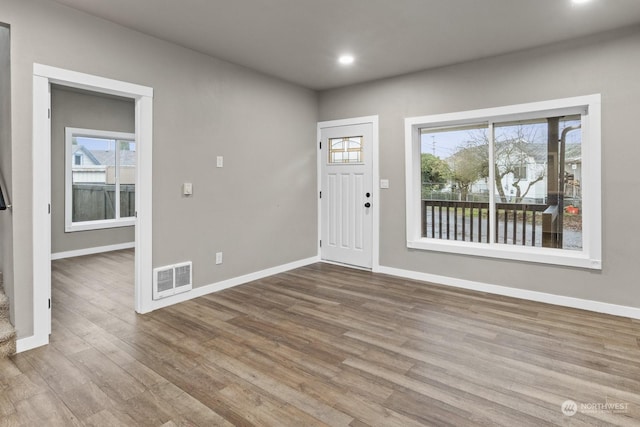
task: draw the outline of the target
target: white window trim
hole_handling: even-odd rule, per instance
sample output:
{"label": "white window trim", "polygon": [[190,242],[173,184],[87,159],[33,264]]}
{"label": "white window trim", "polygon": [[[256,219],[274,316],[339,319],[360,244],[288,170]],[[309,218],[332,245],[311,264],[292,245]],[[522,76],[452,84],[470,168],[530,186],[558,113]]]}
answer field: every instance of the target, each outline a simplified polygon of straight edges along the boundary
{"label": "white window trim", "polygon": [[[460,112],[408,118],[405,119],[406,218],[407,248],[531,262],[595,269],[602,269],[601,245],[601,94],[585,96]],[[490,122],[512,121],[536,117],[571,114],[580,113],[582,122],[582,146],[583,168],[582,179],[586,190],[583,194],[583,247],[581,251],[511,245],[467,242],[421,238],[420,171],[420,128],[453,126]],[[491,191],[491,203],[493,203],[493,191]],[[491,224],[496,223],[491,217]],[[492,154],[489,162],[493,161]]]}
{"label": "white window trim", "polygon": [[112,219],[76,222],[72,222],[72,190],[73,174],[72,137],[81,137],[98,138],[135,141],[135,134],[131,133],[86,129],[81,128],[65,127],[65,232],[72,232],[132,226],[136,223],[135,217],[120,218],[119,177],[119,151],[116,146],[115,152],[116,158],[115,164],[116,174],[115,194],[118,195],[115,199],[115,212],[116,218]]}

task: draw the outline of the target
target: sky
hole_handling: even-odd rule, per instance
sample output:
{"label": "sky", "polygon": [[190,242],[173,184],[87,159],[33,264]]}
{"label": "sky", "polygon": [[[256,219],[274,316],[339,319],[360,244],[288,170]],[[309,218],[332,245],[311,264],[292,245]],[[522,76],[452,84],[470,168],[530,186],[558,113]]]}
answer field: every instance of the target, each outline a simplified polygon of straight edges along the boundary
{"label": "sky", "polygon": [[[448,158],[462,146],[466,145],[470,141],[482,138],[482,132],[487,132],[487,125],[478,125],[474,127],[470,126],[429,131],[426,132],[421,135],[421,152],[426,153],[433,154],[442,159]],[[496,126],[495,133],[498,138],[512,138],[516,136],[519,129],[530,142],[539,143],[547,143],[547,123],[540,123],[520,124],[518,123]],[[566,143],[580,143],[581,137],[581,132],[569,132],[566,139]],[[561,121],[561,130],[568,126],[579,124],[581,120],[573,120],[569,121]]]}
{"label": "sky", "polygon": [[[111,139],[82,137],[76,137],[76,140],[80,146],[81,145],[85,146],[88,150],[103,150],[105,151],[110,150],[114,150],[115,144],[115,140]],[[135,144],[133,141],[129,146],[130,151],[135,151]]]}

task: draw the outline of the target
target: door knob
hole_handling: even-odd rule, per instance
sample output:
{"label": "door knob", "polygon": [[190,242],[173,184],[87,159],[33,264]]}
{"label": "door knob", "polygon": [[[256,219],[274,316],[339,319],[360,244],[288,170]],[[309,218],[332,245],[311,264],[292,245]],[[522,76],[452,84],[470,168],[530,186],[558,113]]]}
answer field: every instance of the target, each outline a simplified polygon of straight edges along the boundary
{"label": "door knob", "polygon": [[371,206],[372,205],[368,202],[367,202],[363,205],[367,208],[370,208]]}

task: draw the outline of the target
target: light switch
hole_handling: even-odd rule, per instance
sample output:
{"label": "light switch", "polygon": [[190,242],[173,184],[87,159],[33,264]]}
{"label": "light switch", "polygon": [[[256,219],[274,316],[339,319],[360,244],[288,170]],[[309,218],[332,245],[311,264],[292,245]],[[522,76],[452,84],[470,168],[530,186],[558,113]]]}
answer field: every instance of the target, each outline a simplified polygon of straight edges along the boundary
{"label": "light switch", "polygon": [[183,194],[186,195],[192,195],[193,193],[193,187],[192,183],[184,183],[183,186]]}
{"label": "light switch", "polygon": [[380,182],[380,188],[383,189],[388,189],[389,187],[389,180],[387,179],[381,179]]}
{"label": "light switch", "polygon": [[218,168],[222,168],[223,166],[223,156],[217,156],[216,162],[217,162],[216,164]]}

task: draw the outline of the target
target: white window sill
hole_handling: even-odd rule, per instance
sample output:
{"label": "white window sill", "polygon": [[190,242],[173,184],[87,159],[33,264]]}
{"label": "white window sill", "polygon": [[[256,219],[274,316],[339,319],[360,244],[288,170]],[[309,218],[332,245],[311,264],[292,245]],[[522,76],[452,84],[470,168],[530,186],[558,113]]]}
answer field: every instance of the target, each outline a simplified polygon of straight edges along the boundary
{"label": "white window sill", "polygon": [[602,261],[598,259],[593,259],[584,251],[571,251],[564,249],[559,249],[497,244],[479,243],[422,238],[407,242],[407,247],[413,249],[424,250],[501,259],[530,262],[598,270],[602,270]]}
{"label": "white window sill", "polygon": [[71,225],[65,225],[65,232],[72,232],[93,230],[114,228],[132,226],[136,225],[136,220],[135,216],[130,218],[126,218],[115,220],[105,220],[89,221],[72,223]]}

